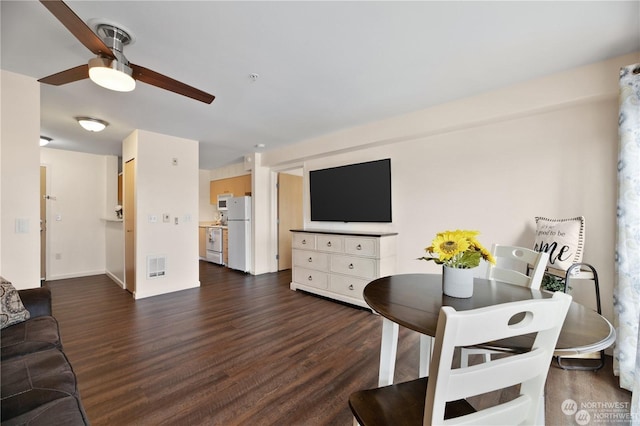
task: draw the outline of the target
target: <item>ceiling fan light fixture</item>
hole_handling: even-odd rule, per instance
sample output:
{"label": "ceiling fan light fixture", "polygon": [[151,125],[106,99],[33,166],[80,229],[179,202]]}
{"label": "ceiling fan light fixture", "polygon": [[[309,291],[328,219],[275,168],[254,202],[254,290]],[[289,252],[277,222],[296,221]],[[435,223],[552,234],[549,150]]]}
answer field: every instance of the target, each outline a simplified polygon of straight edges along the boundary
{"label": "ceiling fan light fixture", "polygon": [[48,144],[52,141],[52,138],[44,136],[40,136],[40,140],[39,144],[42,148],[42,146],[46,146]]}
{"label": "ceiling fan light fixture", "polygon": [[124,63],[114,59],[99,57],[90,59],[89,64],[89,78],[95,83],[105,88],[116,91],[127,92],[134,90],[136,83],[132,76],[132,69]]}
{"label": "ceiling fan light fixture", "polygon": [[99,132],[105,129],[109,123],[103,120],[93,118],[89,117],[75,117],[78,122],[85,130],[93,132]]}

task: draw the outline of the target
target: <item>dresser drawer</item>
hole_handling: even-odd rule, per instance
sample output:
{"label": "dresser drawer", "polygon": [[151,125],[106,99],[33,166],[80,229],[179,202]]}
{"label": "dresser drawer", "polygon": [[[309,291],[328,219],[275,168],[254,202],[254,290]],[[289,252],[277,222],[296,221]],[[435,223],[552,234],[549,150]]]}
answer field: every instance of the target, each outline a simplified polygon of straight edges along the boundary
{"label": "dresser drawer", "polygon": [[363,299],[363,291],[365,287],[370,281],[361,279],[342,276],[332,275],[329,282],[329,289],[336,293],[359,299]]}
{"label": "dresser drawer", "polygon": [[375,259],[361,258],[350,256],[346,256],[332,255],[330,268],[332,272],[340,273],[358,277],[371,279],[376,277],[376,263]]}
{"label": "dresser drawer", "polygon": [[295,248],[305,249],[309,249],[313,250],[316,246],[316,234],[300,233],[293,233],[292,238],[292,247]]}
{"label": "dresser drawer", "polygon": [[345,253],[354,255],[374,257],[378,254],[377,245],[377,239],[370,238],[366,238],[356,237],[358,238],[345,237]]}
{"label": "dresser drawer", "polygon": [[293,265],[317,270],[328,271],[329,267],[329,254],[311,251],[299,250],[293,250]]}
{"label": "dresser drawer", "polygon": [[323,289],[328,289],[328,274],[323,272],[311,270],[303,268],[299,268],[295,267],[293,273],[293,280],[297,283]]}
{"label": "dresser drawer", "polygon": [[340,253],[343,252],[344,238],[340,236],[332,235],[317,235],[316,240],[316,249],[321,251],[336,252]]}

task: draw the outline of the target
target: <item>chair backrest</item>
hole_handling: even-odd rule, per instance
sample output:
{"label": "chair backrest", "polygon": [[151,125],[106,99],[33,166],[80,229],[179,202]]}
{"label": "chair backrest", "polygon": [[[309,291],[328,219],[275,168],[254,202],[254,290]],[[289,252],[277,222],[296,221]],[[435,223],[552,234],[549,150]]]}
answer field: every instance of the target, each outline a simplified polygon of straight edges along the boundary
{"label": "chair backrest", "polygon": [[[425,406],[424,425],[495,424],[535,424],[547,374],[558,337],[571,302],[571,296],[557,291],[551,298],[513,302],[465,311],[458,311],[448,306],[442,307],[439,315],[432,361],[430,367]],[[452,363],[456,347],[475,345],[530,333],[536,333],[531,350],[468,367],[452,369]],[[445,405],[447,401],[453,401],[509,387],[521,383],[519,394],[515,399],[460,417],[444,420]]]}
{"label": "chair backrest", "polygon": [[538,252],[531,249],[520,247],[495,244],[492,247],[492,253],[496,260],[496,265],[489,264],[486,278],[531,288],[536,290],[540,287],[548,260],[550,254],[543,252]]}

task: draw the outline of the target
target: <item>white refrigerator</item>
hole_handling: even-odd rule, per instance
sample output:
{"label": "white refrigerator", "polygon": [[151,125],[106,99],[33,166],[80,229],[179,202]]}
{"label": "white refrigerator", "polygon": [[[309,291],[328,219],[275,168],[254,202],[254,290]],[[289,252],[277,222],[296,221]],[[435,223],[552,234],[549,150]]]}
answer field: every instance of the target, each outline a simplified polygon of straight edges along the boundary
{"label": "white refrigerator", "polygon": [[231,198],[228,203],[227,217],[228,233],[228,267],[245,272],[250,272],[251,258],[251,197],[249,196]]}

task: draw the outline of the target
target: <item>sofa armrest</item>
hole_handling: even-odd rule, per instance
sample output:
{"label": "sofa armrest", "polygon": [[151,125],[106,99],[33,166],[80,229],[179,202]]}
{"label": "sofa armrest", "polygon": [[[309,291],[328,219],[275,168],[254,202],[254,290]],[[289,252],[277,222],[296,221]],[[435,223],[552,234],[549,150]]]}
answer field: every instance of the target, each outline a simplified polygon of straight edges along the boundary
{"label": "sofa armrest", "polygon": [[35,288],[18,290],[19,295],[26,309],[29,311],[31,318],[43,316],[52,316],[51,294],[50,289],[45,287],[41,287],[39,288]]}

